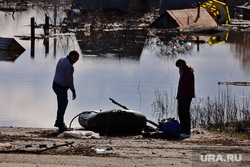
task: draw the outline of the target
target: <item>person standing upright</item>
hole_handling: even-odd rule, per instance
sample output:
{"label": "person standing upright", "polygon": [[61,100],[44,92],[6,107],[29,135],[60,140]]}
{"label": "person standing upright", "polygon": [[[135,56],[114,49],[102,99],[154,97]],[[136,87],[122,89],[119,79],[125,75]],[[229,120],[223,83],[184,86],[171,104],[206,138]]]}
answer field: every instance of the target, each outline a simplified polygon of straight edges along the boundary
{"label": "person standing upright", "polygon": [[195,97],[195,82],[194,71],[192,67],[188,66],[187,65],[185,60],[183,59],[179,59],[176,61],[176,65],[179,69],[180,78],[179,79],[178,90],[177,94],[178,106],[178,114],[180,122],[181,127],[180,136],[184,138],[186,138],[190,137],[191,126],[190,107],[192,99],[193,98]]}
{"label": "person standing upright", "polygon": [[67,56],[61,58],[58,62],[56,68],[52,87],[57,97],[57,115],[56,119],[55,124],[54,126],[59,128],[58,132],[60,133],[65,131],[68,130],[64,122],[64,116],[68,103],[68,90],[69,88],[72,92],[72,99],[73,101],[76,97],[76,91],[74,85],[74,80],[73,76],[74,70],[73,64],[77,62],[79,58],[79,54],[76,50],[72,50]]}

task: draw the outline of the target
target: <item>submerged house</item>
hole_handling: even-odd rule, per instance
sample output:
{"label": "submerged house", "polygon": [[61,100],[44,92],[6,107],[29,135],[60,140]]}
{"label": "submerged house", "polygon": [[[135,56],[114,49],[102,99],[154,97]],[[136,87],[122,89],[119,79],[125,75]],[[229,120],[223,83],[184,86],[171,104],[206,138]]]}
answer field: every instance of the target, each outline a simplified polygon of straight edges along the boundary
{"label": "submerged house", "polygon": [[0,36],[0,60],[3,61],[14,61],[26,50],[13,38],[1,38]]}
{"label": "submerged house", "polygon": [[162,28],[179,28],[180,31],[191,31],[212,29],[218,26],[216,22],[209,14],[206,10],[207,9],[198,9],[194,8],[192,9],[170,10],[168,10],[165,12],[157,19],[150,25],[151,27]]}
{"label": "submerged house", "polygon": [[166,10],[174,10],[187,9],[194,8],[200,6],[200,8],[203,8],[207,10],[207,11],[216,22],[217,20],[217,23],[226,24],[230,23],[230,19],[228,6],[227,5],[224,1],[224,0],[183,0],[162,0],[160,5],[159,14],[163,14]]}

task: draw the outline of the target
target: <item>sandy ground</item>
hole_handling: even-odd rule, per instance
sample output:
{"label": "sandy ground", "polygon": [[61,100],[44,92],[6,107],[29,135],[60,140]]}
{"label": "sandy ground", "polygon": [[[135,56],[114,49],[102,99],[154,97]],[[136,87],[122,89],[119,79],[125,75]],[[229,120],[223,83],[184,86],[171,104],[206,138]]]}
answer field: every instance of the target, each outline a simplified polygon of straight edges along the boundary
{"label": "sandy ground", "polygon": [[[12,148],[0,148],[0,167],[53,167],[64,166],[99,167],[104,166],[125,167],[166,166],[182,167],[191,166],[200,166],[204,167],[209,166],[250,166],[250,141],[226,137],[222,135],[209,132],[202,129],[194,129],[191,138],[184,139],[162,139],[143,137],[142,135],[132,136],[123,136],[114,137],[101,136],[91,132],[83,133],[81,131],[81,136],[73,137],[63,134],[59,138],[56,129],[31,128],[11,127],[0,127],[0,143],[7,143],[12,144]],[[97,151],[103,151],[102,153]]]}

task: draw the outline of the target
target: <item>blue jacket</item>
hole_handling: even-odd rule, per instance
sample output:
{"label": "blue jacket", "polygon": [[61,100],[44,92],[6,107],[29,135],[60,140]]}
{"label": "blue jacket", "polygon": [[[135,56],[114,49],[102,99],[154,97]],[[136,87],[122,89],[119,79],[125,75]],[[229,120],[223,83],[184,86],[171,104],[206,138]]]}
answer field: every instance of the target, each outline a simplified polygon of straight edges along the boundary
{"label": "blue jacket", "polygon": [[73,92],[75,91],[74,85],[74,81],[73,76],[74,70],[73,63],[71,62],[69,57],[67,56],[68,57],[63,57],[59,60],[57,64],[54,78],[54,82],[63,87],[68,88]]}

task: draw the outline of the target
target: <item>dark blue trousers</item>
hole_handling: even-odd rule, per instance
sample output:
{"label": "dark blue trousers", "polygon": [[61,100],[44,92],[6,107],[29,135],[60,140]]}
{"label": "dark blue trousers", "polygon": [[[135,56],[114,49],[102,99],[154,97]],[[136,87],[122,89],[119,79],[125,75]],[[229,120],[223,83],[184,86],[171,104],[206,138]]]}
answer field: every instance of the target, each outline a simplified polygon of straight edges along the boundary
{"label": "dark blue trousers", "polygon": [[190,111],[190,107],[192,99],[193,98],[190,98],[186,99],[178,99],[178,112],[181,128],[181,129],[180,133],[183,134],[183,133],[189,135],[190,135],[191,127],[191,120],[190,113],[189,109]]}
{"label": "dark blue trousers", "polygon": [[61,129],[65,128],[64,117],[65,112],[68,104],[68,93],[67,95],[68,88],[65,88],[55,83],[53,83],[53,86],[52,86],[55,93],[57,97],[57,115],[55,125],[57,127],[60,129]]}

